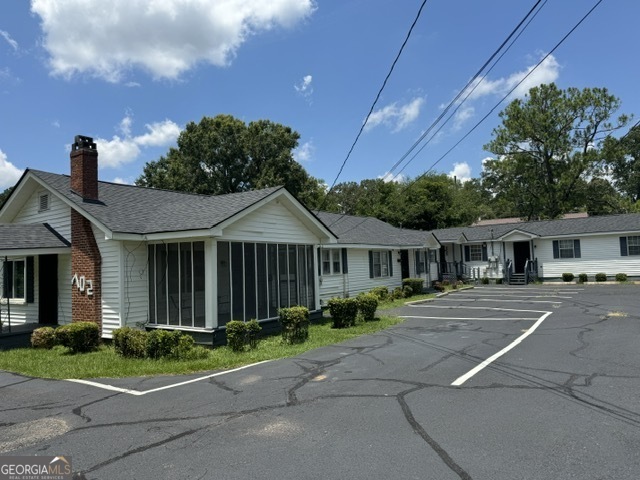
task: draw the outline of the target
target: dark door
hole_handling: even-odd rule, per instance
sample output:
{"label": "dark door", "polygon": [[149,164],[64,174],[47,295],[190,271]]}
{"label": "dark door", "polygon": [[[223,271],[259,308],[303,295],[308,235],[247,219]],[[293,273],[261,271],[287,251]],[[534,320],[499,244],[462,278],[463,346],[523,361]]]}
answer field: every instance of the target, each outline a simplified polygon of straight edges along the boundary
{"label": "dark door", "polygon": [[58,255],[42,255],[38,257],[39,267],[39,307],[39,323],[53,325],[58,323]]}
{"label": "dark door", "polygon": [[524,273],[524,269],[526,262],[530,257],[530,245],[528,241],[524,241],[520,242],[514,242],[513,246],[514,250],[514,273]]}
{"label": "dark door", "polygon": [[409,261],[409,257],[408,250],[402,250],[400,251],[401,257],[401,271],[402,279],[409,278],[410,278]]}

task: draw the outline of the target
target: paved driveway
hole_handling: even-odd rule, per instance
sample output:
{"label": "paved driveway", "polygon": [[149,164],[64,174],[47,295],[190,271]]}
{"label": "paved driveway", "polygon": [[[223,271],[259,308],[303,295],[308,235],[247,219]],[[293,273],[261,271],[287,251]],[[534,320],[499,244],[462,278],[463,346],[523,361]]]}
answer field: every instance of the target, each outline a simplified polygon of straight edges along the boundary
{"label": "paved driveway", "polygon": [[112,389],[77,383],[31,379],[0,372],[0,452],[7,454],[71,455],[79,478],[128,478],[151,479],[177,478],[354,479],[636,479],[640,470],[640,357],[638,353],[640,297],[636,286],[539,287],[487,287],[459,292],[426,304],[398,309],[395,313],[407,317],[404,323],[386,331],[289,359],[266,363],[220,375],[200,375],[95,381]]}

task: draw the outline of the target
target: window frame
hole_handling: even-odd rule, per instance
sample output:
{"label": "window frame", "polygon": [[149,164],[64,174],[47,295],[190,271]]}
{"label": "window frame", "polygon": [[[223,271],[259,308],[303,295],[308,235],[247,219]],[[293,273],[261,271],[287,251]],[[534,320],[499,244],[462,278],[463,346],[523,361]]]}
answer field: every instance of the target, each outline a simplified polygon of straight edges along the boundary
{"label": "window frame", "polygon": [[338,248],[322,248],[320,257],[321,259],[321,275],[324,276],[338,275],[342,274],[342,249]]}
{"label": "window frame", "polygon": [[[572,259],[576,258],[575,253],[575,244],[573,239],[558,239],[558,249],[559,259]],[[567,254],[570,250],[570,256]],[[563,251],[566,253],[563,255]]]}
{"label": "window frame", "polygon": [[[640,236],[628,236],[626,237],[627,249],[627,255],[630,256],[640,256]],[[634,245],[632,245],[631,239],[634,239],[634,243],[637,243]],[[633,254],[630,247],[634,247],[634,252]]]}
{"label": "window frame", "polygon": [[[27,301],[27,257],[22,257],[20,258],[16,258],[3,262],[3,269],[11,268],[11,274],[4,276],[10,284],[6,286],[3,284],[3,300],[9,300],[13,303],[14,302],[23,303]],[[14,280],[16,277],[16,263],[22,263],[22,296],[16,296],[16,283]],[[4,296],[5,291],[8,296]]]}
{"label": "window frame", "polygon": [[469,261],[472,262],[482,262],[483,260],[483,246],[480,244],[470,244],[469,247]]}
{"label": "window frame", "polygon": [[391,276],[389,272],[389,251],[385,250],[372,250],[372,278],[387,278]]}

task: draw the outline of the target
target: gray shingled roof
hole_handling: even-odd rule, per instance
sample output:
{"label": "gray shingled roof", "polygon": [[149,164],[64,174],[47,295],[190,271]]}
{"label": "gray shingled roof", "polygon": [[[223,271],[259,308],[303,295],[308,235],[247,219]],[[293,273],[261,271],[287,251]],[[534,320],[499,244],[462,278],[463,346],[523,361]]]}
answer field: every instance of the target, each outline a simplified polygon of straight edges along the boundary
{"label": "gray shingled roof", "polygon": [[640,214],[621,214],[619,215],[595,216],[589,217],[523,222],[516,223],[470,227],[460,227],[433,231],[434,235],[442,242],[454,242],[463,232],[469,241],[486,241],[492,238],[496,239],[514,230],[518,230],[542,237],[553,237],[569,235],[580,235],[596,233],[621,232],[640,232]]}
{"label": "gray shingled roof", "polygon": [[272,194],[284,187],[276,187],[259,190],[216,196],[201,195],[118,184],[100,181],[98,187],[99,202],[84,201],[81,197],[70,190],[70,176],[34,170],[29,171],[70,201],[95,218],[113,232],[123,233],[144,234],[197,230],[211,228]]}
{"label": "gray shingled roof", "polygon": [[70,243],[47,224],[37,223],[39,224],[0,224],[0,250],[42,249],[49,248],[61,248],[70,247]]}
{"label": "gray shingled roof", "polygon": [[413,230],[399,229],[383,221],[373,217],[363,217],[324,212],[314,212],[319,219],[332,231],[337,235],[339,244],[357,244],[372,245],[395,246],[417,246],[424,245],[428,232],[422,232]]}

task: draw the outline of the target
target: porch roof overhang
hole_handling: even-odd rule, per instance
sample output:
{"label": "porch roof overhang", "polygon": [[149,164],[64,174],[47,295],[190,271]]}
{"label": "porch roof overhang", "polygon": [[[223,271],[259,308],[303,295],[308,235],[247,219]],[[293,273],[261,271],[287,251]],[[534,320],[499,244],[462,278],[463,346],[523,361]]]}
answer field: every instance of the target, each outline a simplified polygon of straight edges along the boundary
{"label": "porch roof overhang", "polygon": [[460,233],[460,234],[454,237],[442,238],[438,238],[438,235],[432,234],[434,238],[439,245],[450,244],[450,243],[457,244],[462,244],[469,243],[469,240],[464,233]]}
{"label": "porch roof overhang", "polygon": [[536,234],[519,229],[513,229],[499,237],[495,240],[502,241],[518,241],[539,238],[540,236]]}
{"label": "porch roof overhang", "polygon": [[70,249],[70,242],[67,240],[49,225],[45,223],[40,223],[36,224],[0,224],[0,256],[15,256],[34,255],[57,254],[68,253]]}

